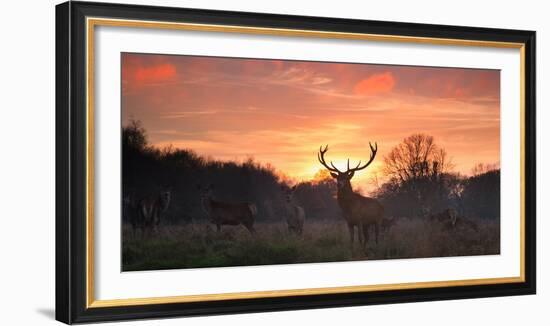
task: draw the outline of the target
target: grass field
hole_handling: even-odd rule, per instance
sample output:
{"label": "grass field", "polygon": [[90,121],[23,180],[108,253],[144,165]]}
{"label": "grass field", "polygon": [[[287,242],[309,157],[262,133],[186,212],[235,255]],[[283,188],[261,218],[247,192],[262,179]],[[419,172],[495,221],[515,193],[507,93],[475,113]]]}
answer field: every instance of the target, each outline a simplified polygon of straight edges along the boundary
{"label": "grass field", "polygon": [[350,245],[347,227],[343,222],[306,222],[302,237],[289,234],[284,223],[256,223],[257,234],[253,237],[243,226],[224,226],[219,234],[210,224],[198,223],[182,225],[161,225],[155,233],[145,237],[140,233],[134,235],[130,226],[124,225],[123,229],[122,258],[122,271],[239,266],[346,261],[357,260],[411,258],[498,254],[500,250],[499,224],[495,222],[483,222],[477,231],[467,227],[446,230],[439,225],[431,225],[423,221],[402,218],[388,232],[380,237],[379,244],[375,244],[372,230],[367,252],[361,250],[356,240],[353,250]]}

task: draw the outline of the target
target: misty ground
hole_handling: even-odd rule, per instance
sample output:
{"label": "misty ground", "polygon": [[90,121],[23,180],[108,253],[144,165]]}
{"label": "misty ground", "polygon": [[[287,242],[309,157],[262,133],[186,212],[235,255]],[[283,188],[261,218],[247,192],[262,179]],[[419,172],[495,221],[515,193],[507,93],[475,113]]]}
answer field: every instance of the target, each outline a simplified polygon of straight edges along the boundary
{"label": "misty ground", "polygon": [[500,254],[499,221],[479,221],[477,231],[465,224],[449,230],[440,224],[429,223],[419,218],[414,219],[400,218],[391,229],[380,236],[379,243],[375,243],[372,229],[367,251],[362,250],[356,240],[355,247],[351,249],[347,227],[344,222],[336,221],[325,222],[321,221],[306,222],[302,236],[289,234],[285,223],[256,223],[257,234],[253,236],[242,226],[224,226],[221,233],[215,232],[215,226],[202,222],[177,225],[160,225],[156,232],[148,235],[142,235],[139,231],[135,234],[129,225],[123,225],[122,264],[123,271],[239,266],[346,261],[359,260],[438,257]]}

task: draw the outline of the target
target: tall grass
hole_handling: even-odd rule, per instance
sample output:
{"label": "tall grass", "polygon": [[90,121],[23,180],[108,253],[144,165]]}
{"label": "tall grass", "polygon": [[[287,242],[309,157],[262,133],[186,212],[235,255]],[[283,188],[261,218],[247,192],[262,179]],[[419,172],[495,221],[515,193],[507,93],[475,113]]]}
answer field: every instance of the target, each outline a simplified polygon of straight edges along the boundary
{"label": "tall grass", "polygon": [[409,258],[498,254],[500,250],[499,226],[498,222],[484,222],[477,231],[467,227],[447,230],[439,225],[430,225],[418,219],[400,219],[389,232],[381,236],[377,245],[372,232],[366,251],[362,250],[357,243],[351,248],[347,227],[343,222],[306,222],[303,236],[289,235],[285,223],[256,223],[257,234],[253,236],[242,226],[224,226],[218,234],[211,225],[204,223],[196,223],[184,225],[170,225],[160,226],[156,232],[150,235],[135,234],[127,224],[123,226],[122,269],[126,271],[260,265],[346,261],[352,260]]}

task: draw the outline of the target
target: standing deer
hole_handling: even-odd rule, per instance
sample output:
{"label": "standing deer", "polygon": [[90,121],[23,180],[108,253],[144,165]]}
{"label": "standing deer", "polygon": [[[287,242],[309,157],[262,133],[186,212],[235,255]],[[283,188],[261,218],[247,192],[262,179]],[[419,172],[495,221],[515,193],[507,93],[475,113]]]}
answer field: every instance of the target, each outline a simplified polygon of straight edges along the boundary
{"label": "standing deer", "polygon": [[251,203],[229,203],[215,200],[212,198],[213,190],[213,185],[204,188],[198,186],[200,193],[201,201],[203,208],[207,215],[210,222],[216,225],[217,231],[220,232],[222,225],[237,225],[242,224],[251,234],[255,234],[254,224],[257,213],[256,205]]}
{"label": "standing deer", "polygon": [[329,171],[331,176],[337,180],[337,200],[342,212],[343,216],[347,223],[350,236],[351,245],[353,249],[354,235],[354,228],[358,227],[358,235],[361,246],[365,249],[368,241],[369,230],[370,226],[374,226],[376,243],[378,243],[379,227],[384,215],[384,209],[378,200],[363,196],[353,191],[350,181],[356,172],[364,169],[370,165],[376,156],[377,150],[377,143],[374,147],[369,143],[371,151],[370,158],[365,164],[361,165],[361,160],[355,168],[350,168],[350,163],[348,158],[347,163],[347,171],[341,171],[335,167],[332,161],[327,165],[324,155],[328,150],[328,144],[324,149],[321,147],[318,154],[318,160]]}
{"label": "standing deer", "polygon": [[289,233],[294,233],[300,236],[303,232],[303,228],[305,220],[305,212],[303,208],[294,202],[294,193],[298,187],[296,185],[290,188],[282,184],[281,189],[283,192],[285,202],[286,218]]}
{"label": "standing deer", "polygon": [[155,195],[143,197],[140,200],[134,201],[133,196],[128,196],[124,198],[124,205],[130,209],[130,221],[135,235],[137,229],[141,229],[143,235],[150,231],[155,230],[159,224],[161,219],[161,215],[166,212],[169,206],[171,198],[171,191],[168,188]]}

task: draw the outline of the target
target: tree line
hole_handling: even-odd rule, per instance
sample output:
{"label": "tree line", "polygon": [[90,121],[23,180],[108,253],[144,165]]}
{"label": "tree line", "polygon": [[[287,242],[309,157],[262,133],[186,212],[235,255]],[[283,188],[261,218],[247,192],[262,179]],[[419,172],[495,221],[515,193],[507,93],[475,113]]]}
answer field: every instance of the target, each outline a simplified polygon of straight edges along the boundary
{"label": "tree line", "polygon": [[[254,202],[258,209],[258,221],[282,221],[285,208],[282,187],[293,183],[290,179],[277,172],[273,166],[249,159],[242,162],[224,161],[206,158],[189,149],[178,149],[170,147],[157,148],[149,144],[146,131],[139,121],[131,121],[122,128],[122,198],[147,196],[168,188],[173,192],[169,210],[163,218],[163,223],[186,223],[205,219],[197,187],[212,185],[217,199],[230,202]],[[470,176],[463,176],[455,172],[446,152],[436,144],[432,135],[415,134],[406,138],[384,158],[384,174],[388,180],[375,188],[373,195],[383,203],[387,216],[422,217],[449,207],[455,208],[461,215],[481,219],[498,219],[500,215],[500,169],[496,166],[477,165]],[[306,218],[320,220],[341,219],[340,209],[335,199],[336,185],[328,173],[322,173],[315,180],[299,183],[294,196],[305,211]]]}
{"label": "tree line", "polygon": [[383,173],[390,179],[376,189],[375,195],[384,204],[387,213],[391,216],[424,217],[441,211],[448,208],[454,208],[463,216],[480,219],[498,219],[500,215],[500,168],[496,165],[490,165],[478,164],[473,167],[471,176],[464,176],[453,170],[454,167],[445,150],[437,145],[433,137],[425,134],[413,134],[394,147],[384,159]]}

